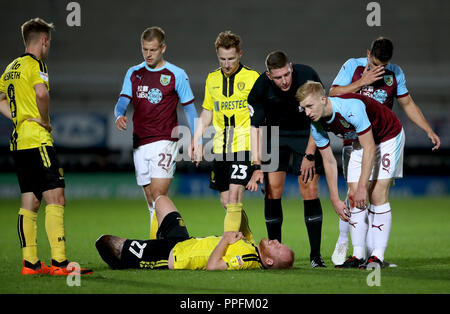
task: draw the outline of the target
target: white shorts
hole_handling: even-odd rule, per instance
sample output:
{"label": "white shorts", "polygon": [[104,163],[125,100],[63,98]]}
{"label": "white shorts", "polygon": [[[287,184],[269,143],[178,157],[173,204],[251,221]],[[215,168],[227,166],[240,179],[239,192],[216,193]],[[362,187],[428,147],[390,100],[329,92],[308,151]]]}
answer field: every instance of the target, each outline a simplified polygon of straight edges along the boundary
{"label": "white shorts", "polygon": [[151,182],[151,178],[173,178],[176,166],[176,162],[175,162],[178,152],[177,142],[166,140],[162,140],[140,146],[136,149],[134,149],[133,154],[137,184],[141,186],[147,185]]}
{"label": "white shorts", "polygon": [[[403,161],[405,138],[404,129],[394,138],[376,145],[376,149],[373,169],[369,181],[387,179],[403,178]],[[347,170],[347,182],[358,182],[360,177],[362,161],[363,150],[358,141],[352,144],[353,145]]]}

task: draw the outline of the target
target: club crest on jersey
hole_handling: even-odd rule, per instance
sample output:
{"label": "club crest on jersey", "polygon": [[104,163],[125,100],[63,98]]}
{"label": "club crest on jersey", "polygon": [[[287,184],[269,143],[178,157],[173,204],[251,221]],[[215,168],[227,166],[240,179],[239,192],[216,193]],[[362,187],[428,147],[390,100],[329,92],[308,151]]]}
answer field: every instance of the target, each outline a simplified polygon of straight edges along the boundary
{"label": "club crest on jersey", "polygon": [[171,77],[170,75],[166,75],[162,74],[160,77],[160,81],[161,85],[166,86],[170,83]]}
{"label": "club crest on jersey", "polygon": [[345,120],[340,119],[340,121],[339,119],[340,123],[345,127],[343,128],[349,128],[352,126]]}
{"label": "club crest on jersey", "polygon": [[162,99],[162,93],[159,89],[155,88],[152,88],[148,93],[148,99],[150,103],[154,104],[158,104]]}
{"label": "club crest on jersey", "polygon": [[232,267],[238,267],[243,265],[243,261],[242,257],[238,255],[239,256],[236,256],[230,259],[230,261],[229,261]]}
{"label": "club crest on jersey", "polygon": [[240,91],[244,90],[245,86],[245,83],[243,82],[238,82],[237,85],[239,91]]}
{"label": "club crest on jersey", "polygon": [[393,76],[391,75],[385,75],[384,78],[384,82],[387,84],[385,85],[392,86],[393,82]]}

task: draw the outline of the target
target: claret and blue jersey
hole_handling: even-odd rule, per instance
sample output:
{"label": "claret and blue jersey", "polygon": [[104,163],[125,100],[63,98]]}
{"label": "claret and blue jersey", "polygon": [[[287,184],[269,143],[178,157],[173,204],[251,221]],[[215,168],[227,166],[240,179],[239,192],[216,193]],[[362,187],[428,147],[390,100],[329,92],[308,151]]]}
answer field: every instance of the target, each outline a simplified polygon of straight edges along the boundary
{"label": "claret and blue jersey", "polygon": [[316,144],[319,149],[324,149],[330,145],[330,141],[327,132],[332,132],[338,136],[351,141],[357,140],[358,136],[362,135],[372,129],[374,140],[376,144],[383,142],[395,137],[401,131],[402,127],[401,123],[392,111],[371,98],[360,94],[352,93],[341,95],[337,97],[329,97],[333,110],[332,116],[311,123],[311,131]]}
{"label": "claret and blue jersey", "polygon": [[[188,105],[194,102],[194,96],[190,86],[188,77],[184,70],[166,61],[163,67],[156,69],[149,68],[145,62],[132,67],[127,71],[120,96],[130,99],[133,103],[134,108],[133,123],[134,128],[133,133],[138,142],[137,146],[160,140],[177,140],[172,135],[172,130],[178,125],[177,112],[176,108],[179,102],[184,106]],[[116,117],[125,114],[127,108],[121,108],[116,105]]]}
{"label": "claret and blue jersey", "polygon": [[[383,75],[383,79],[376,81],[370,85],[363,87],[359,92],[360,94],[368,96],[391,109],[393,108],[394,97],[399,98],[409,95],[406,85],[406,78],[401,68],[397,65],[390,63],[386,67]],[[331,87],[340,86],[346,86],[360,79],[367,64],[367,57],[362,58],[352,58],[346,61],[340,70],[333,82]]]}

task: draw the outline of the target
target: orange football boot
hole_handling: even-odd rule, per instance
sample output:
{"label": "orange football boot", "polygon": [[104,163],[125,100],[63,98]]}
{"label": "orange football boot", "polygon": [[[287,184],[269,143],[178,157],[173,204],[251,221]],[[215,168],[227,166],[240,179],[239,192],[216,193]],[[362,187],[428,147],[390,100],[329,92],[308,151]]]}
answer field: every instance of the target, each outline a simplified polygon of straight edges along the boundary
{"label": "orange football boot", "polygon": [[50,268],[49,274],[52,275],[62,276],[73,275],[88,275],[93,273],[93,270],[89,269],[83,269],[79,267],[72,267],[74,266],[69,267],[71,263],[67,262],[57,263],[52,260],[52,264]]}
{"label": "orange football boot", "polygon": [[[45,263],[39,261],[35,264],[32,264],[25,260],[23,260],[22,276],[23,275],[30,275],[45,274],[49,274],[50,270],[50,268],[44,264]],[[35,265],[39,263],[40,264],[39,266]]]}

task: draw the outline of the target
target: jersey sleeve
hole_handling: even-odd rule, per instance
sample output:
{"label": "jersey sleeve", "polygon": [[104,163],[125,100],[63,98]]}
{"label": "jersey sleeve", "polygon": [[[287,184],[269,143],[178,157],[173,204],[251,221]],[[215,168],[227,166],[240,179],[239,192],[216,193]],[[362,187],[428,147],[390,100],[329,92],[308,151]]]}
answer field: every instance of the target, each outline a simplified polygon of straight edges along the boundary
{"label": "jersey sleeve", "polygon": [[[263,90],[260,77],[254,84],[248,96],[247,102],[251,109],[252,114],[251,115],[251,125],[255,127],[259,127],[259,126],[264,124],[265,115],[263,97]],[[266,74],[261,74],[264,75]]]}
{"label": "jersey sleeve", "polygon": [[6,91],[6,87],[4,83],[3,76],[4,78],[4,72],[0,77],[0,92],[4,93],[4,94],[8,93]]}
{"label": "jersey sleeve", "polygon": [[357,99],[348,99],[350,100],[346,106],[347,112],[344,116],[347,116],[346,120],[355,127],[355,130],[358,135],[361,135],[367,132],[371,127],[371,123],[367,115],[365,108],[365,104],[361,100]]}
{"label": "jersey sleeve", "polygon": [[335,86],[346,86],[352,83],[352,78],[356,67],[356,63],[355,59],[348,59],[343,65],[332,83],[332,87]]}
{"label": "jersey sleeve", "polygon": [[313,138],[316,143],[316,146],[320,149],[324,149],[329,146],[330,142],[327,132],[324,130],[320,123],[314,122],[312,122],[310,127]]}
{"label": "jersey sleeve", "polygon": [[129,68],[126,74],[123,82],[122,89],[120,93],[120,96],[124,96],[128,98],[132,99],[132,87],[131,76],[134,71],[134,67],[130,67],[132,68]]}
{"label": "jersey sleeve", "polygon": [[227,266],[227,270],[232,270],[255,269],[261,269],[262,265],[259,257],[254,247],[250,244],[241,240],[233,244],[229,247],[226,253],[222,258]]}
{"label": "jersey sleeve", "polygon": [[398,98],[406,96],[410,93],[409,92],[406,86],[406,79],[403,71],[399,66],[395,66],[394,68],[394,72],[396,77],[397,83],[397,90],[396,95]]}
{"label": "jersey sleeve", "polygon": [[177,74],[176,76],[175,87],[177,93],[181,104],[183,105],[187,105],[193,102],[194,101],[194,97],[190,84],[189,79],[185,71],[184,70],[180,70]]}
{"label": "jersey sleeve", "polygon": [[37,84],[41,83],[46,85],[47,89],[49,89],[49,78],[48,74],[45,70],[45,67],[41,66],[40,67],[38,62],[32,62],[30,67],[29,68],[28,76],[30,84],[30,85],[34,87]]}
{"label": "jersey sleeve", "polygon": [[208,76],[205,83],[205,87],[204,100],[202,106],[205,109],[210,111],[214,111],[214,100],[209,91],[208,85],[209,86],[210,77]]}

